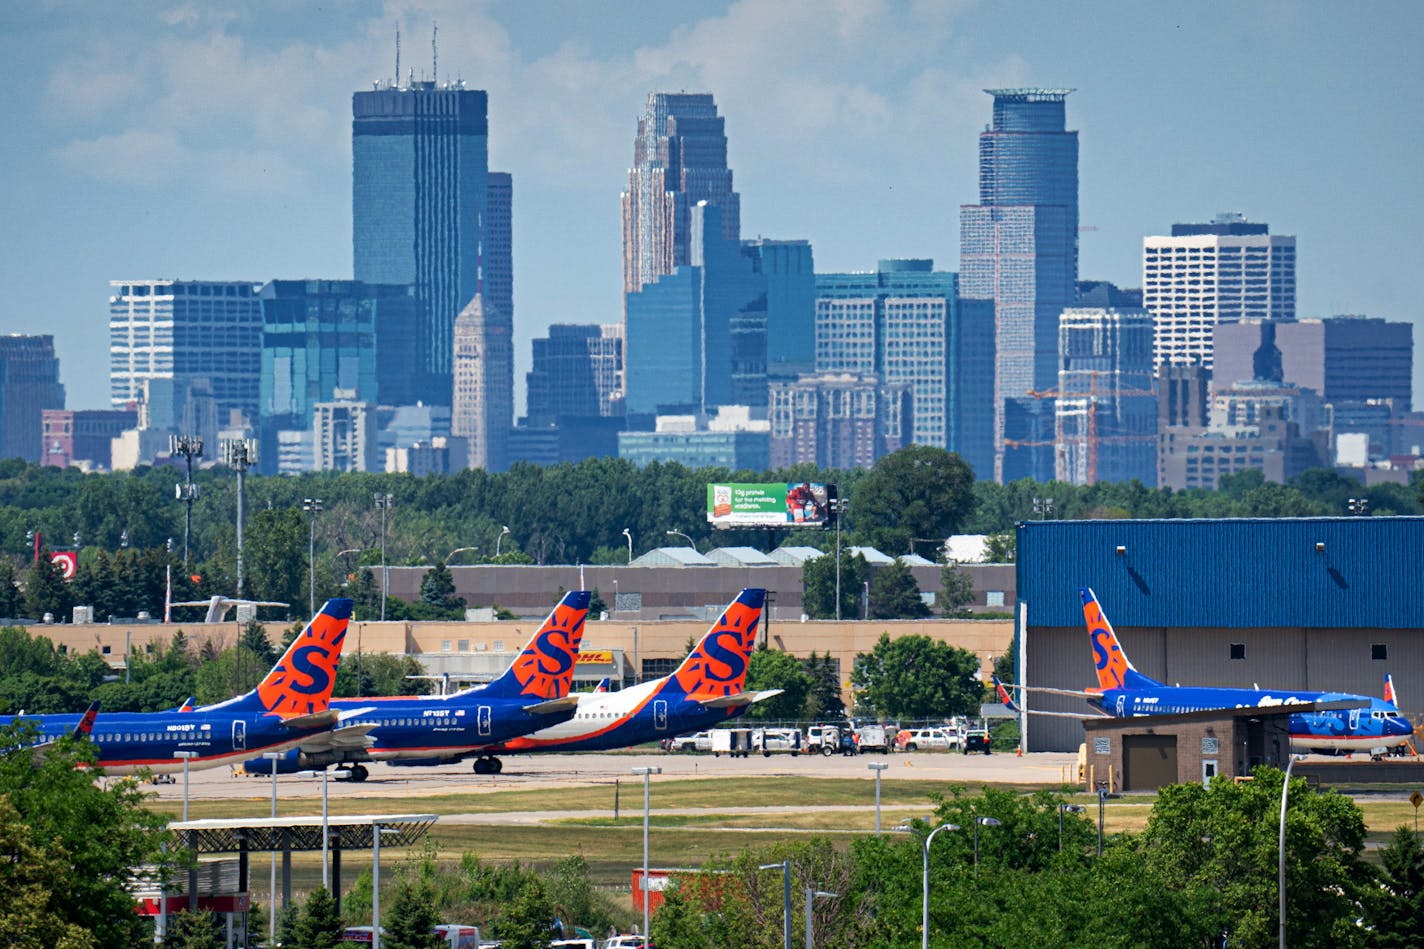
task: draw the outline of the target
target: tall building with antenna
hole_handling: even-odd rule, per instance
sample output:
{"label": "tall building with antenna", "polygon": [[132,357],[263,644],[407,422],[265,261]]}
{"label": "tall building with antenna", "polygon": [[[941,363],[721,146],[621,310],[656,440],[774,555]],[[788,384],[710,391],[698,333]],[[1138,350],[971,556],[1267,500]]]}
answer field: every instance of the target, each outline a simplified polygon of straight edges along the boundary
{"label": "tall building with antenna", "polygon": [[512,337],[511,182],[508,175],[491,175],[488,168],[488,93],[467,88],[461,79],[440,81],[432,36],[432,78],[400,77],[399,40],[397,36],[397,77],[353,94],[353,275],[359,282],[412,285],[421,311],[420,330],[410,341],[419,376],[415,389],[426,404],[451,405],[453,401],[454,322],[481,288],[482,269],[489,275],[484,284],[485,321]]}

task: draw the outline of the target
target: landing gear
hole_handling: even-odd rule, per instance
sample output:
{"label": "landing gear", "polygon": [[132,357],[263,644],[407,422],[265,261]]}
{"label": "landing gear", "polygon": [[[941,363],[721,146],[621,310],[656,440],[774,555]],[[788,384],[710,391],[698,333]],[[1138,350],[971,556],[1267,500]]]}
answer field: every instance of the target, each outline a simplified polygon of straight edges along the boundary
{"label": "landing gear", "polygon": [[358,763],[351,766],[349,770],[350,776],[349,780],[359,783],[365,781],[368,776],[368,770],[362,765]]}
{"label": "landing gear", "polygon": [[486,774],[498,774],[502,772],[502,760],[498,758],[490,756],[483,756],[475,760],[473,766],[474,773],[483,775]]}

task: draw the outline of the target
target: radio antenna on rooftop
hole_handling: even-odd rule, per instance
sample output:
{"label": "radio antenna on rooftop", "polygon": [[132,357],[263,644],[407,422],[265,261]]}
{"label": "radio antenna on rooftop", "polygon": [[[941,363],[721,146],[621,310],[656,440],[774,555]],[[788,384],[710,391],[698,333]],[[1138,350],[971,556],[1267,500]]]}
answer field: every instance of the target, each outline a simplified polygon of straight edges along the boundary
{"label": "radio antenna on rooftop", "polygon": [[400,26],[397,22],[395,37],[395,64],[394,81],[396,88],[399,88],[400,66]]}
{"label": "radio antenna on rooftop", "polygon": [[438,24],[434,22],[432,24],[432,83],[438,84],[438,51],[437,47],[438,29]]}

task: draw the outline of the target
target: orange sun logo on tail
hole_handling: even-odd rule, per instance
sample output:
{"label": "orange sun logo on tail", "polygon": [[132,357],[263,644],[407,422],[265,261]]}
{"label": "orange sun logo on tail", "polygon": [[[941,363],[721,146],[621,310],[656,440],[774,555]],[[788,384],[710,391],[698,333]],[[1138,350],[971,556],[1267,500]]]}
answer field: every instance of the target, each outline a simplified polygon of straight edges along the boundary
{"label": "orange sun logo on tail", "polygon": [[764,600],[764,590],[747,590],[734,601],[673,675],[675,682],[687,695],[708,696],[723,696],[739,693],[743,689],[749,658],[755,643]]}
{"label": "orange sun logo on tail", "polygon": [[591,596],[587,591],[577,591],[568,595],[555,609],[511,666],[511,671],[519,686],[518,694],[543,699],[563,698],[570,690]]}
{"label": "orange sun logo on tail", "polygon": [[350,614],[351,600],[334,600],[329,602],[294,641],[282,658],[255,690],[263,706],[270,714],[286,717],[324,712],[328,707]]}

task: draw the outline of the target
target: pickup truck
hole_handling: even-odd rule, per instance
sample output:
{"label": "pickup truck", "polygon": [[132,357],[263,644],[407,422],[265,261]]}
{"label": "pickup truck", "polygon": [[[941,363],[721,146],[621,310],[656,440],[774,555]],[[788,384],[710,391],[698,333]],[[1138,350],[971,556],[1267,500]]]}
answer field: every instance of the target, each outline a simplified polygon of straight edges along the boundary
{"label": "pickup truck", "polygon": [[946,751],[959,748],[958,734],[945,728],[932,727],[930,728],[903,729],[896,734],[896,748],[900,751],[912,752],[922,750]]}
{"label": "pickup truck", "polygon": [[662,744],[664,750],[670,752],[700,752],[712,750],[711,734],[707,730],[690,735],[682,735],[664,740]]}

